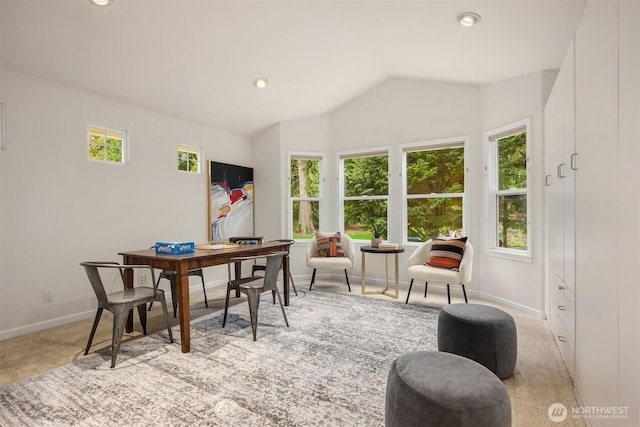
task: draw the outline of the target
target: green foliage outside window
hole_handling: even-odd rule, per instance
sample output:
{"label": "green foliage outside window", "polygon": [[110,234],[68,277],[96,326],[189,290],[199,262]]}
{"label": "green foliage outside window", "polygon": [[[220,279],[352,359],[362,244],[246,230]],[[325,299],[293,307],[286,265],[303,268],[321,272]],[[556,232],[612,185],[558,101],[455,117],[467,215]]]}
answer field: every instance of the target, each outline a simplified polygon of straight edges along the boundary
{"label": "green foliage outside window", "polygon": [[457,147],[406,152],[407,224],[407,235],[409,241],[421,242],[439,236],[460,236],[463,232],[463,202],[462,193],[464,193],[464,147]]}
{"label": "green foliage outside window", "polygon": [[290,163],[290,194],[293,199],[293,239],[308,239],[315,236],[315,232],[319,230],[319,215],[320,205],[319,201],[320,191],[320,160],[312,159],[292,159]]}
{"label": "green foliage outside window", "polygon": [[[505,248],[527,250],[527,194],[499,194],[497,199],[498,245]],[[498,191],[526,189],[527,185],[527,170],[526,131],[498,140],[497,145],[498,167]]]}
{"label": "green foliage outside window", "polygon": [[88,135],[89,142],[88,153],[89,159],[121,163],[123,162],[123,150],[124,148],[123,133],[117,131],[107,130],[95,127],[90,127]]}
{"label": "green foliage outside window", "polygon": [[199,173],[199,164],[200,166],[199,157],[199,149],[195,147],[179,146],[178,149],[178,170],[183,171],[194,173]]}
{"label": "green foliage outside window", "polygon": [[343,163],[344,175],[344,196],[358,198],[345,200],[343,205],[344,217],[344,231],[355,239],[371,239],[374,235],[374,229],[380,232],[382,239],[387,239],[387,199],[389,190],[388,155],[377,155],[379,156],[361,157],[344,159]]}

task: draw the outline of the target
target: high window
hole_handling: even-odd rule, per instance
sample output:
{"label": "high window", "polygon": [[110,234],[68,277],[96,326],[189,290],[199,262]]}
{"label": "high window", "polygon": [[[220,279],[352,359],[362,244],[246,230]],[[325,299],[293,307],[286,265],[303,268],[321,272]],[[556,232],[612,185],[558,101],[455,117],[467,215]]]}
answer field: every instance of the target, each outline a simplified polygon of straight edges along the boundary
{"label": "high window", "polygon": [[201,151],[200,147],[192,146],[191,145],[179,144],[178,147],[178,170],[193,173],[199,174],[201,169],[200,170],[200,165]]}
{"label": "high window", "polygon": [[340,163],[341,201],[342,206],[341,215],[344,232],[357,240],[369,240],[376,235],[384,239],[387,238],[389,187],[389,160],[388,149],[370,152],[346,153],[339,154]]}
{"label": "high window", "polygon": [[116,163],[126,163],[126,153],[127,131],[113,128],[109,128],[99,125],[89,124],[87,137],[88,147],[88,158],[92,160]]}
{"label": "high window", "polygon": [[315,232],[320,231],[322,186],[323,182],[322,161],[322,155],[313,153],[289,153],[289,227],[292,238],[297,240],[315,238]]}
{"label": "high window", "polygon": [[465,137],[406,145],[402,146],[403,158],[403,166],[404,228],[403,233],[405,242],[423,242],[435,237],[454,237],[464,235],[465,177]]}
{"label": "high window", "polygon": [[490,249],[525,254],[530,252],[529,214],[528,175],[528,151],[527,140],[529,121],[525,120],[488,132],[487,137],[489,146],[487,168],[488,172],[489,200],[489,217]]}

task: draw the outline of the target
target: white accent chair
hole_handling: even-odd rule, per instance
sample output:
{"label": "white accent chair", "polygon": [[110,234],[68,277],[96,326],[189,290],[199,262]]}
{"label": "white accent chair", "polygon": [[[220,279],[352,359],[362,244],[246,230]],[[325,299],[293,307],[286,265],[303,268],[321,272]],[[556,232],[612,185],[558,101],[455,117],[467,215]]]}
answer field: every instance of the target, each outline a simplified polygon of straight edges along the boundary
{"label": "white accent chair", "polygon": [[[318,269],[329,270],[344,270],[347,285],[350,293],[351,291],[347,270],[348,269],[353,267],[355,255],[355,246],[351,237],[345,234],[341,234],[341,242],[343,246],[344,256],[336,257],[331,257],[317,256],[318,251],[316,238],[310,239],[307,249],[306,260],[307,266],[313,269],[309,290],[311,290],[315,280],[316,270]],[[330,235],[334,233],[322,233],[320,234]]]}
{"label": "white accent chair", "polygon": [[473,253],[473,247],[469,241],[466,242],[463,256],[460,264],[459,271],[425,265],[426,262],[429,258],[433,241],[429,240],[420,245],[413,253],[408,260],[408,270],[411,281],[405,304],[408,303],[414,279],[425,281],[425,289],[424,296],[426,299],[428,283],[433,282],[447,284],[447,292],[449,305],[451,303],[450,290],[450,284],[461,284],[466,304],[468,302],[465,287],[465,283],[470,282],[472,275]]}

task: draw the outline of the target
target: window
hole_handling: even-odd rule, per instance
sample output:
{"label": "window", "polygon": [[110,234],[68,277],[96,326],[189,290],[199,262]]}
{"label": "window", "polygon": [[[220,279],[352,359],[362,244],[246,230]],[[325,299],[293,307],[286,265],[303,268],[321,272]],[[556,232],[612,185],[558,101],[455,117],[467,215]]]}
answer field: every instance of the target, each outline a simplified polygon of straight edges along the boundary
{"label": "window", "polygon": [[488,174],[489,192],[489,215],[490,249],[500,250],[528,255],[530,252],[529,213],[528,180],[528,152],[527,141],[529,122],[527,120],[488,132],[487,137],[489,144]]}
{"label": "window", "polygon": [[290,202],[289,215],[289,227],[293,239],[306,239],[315,238],[315,232],[320,230],[320,220],[322,185],[322,158],[321,154],[305,153],[289,153],[289,198]]}
{"label": "window", "polygon": [[88,128],[88,159],[93,160],[117,163],[126,163],[126,141],[127,131],[109,128],[89,123]]}
{"label": "window", "polygon": [[381,239],[387,239],[389,184],[389,161],[388,150],[374,152],[341,154],[340,159],[341,197],[342,207],[342,222],[344,232],[357,240],[370,240],[374,235],[374,230],[379,231]]}
{"label": "window", "polygon": [[403,187],[405,221],[404,240],[408,242],[423,242],[435,237],[458,237],[464,235],[465,177],[465,148],[466,138],[455,138],[408,145],[402,147],[404,176]]}
{"label": "window", "polygon": [[200,163],[201,151],[200,147],[193,146],[181,144],[178,147],[178,170],[192,173],[199,174],[200,172]]}

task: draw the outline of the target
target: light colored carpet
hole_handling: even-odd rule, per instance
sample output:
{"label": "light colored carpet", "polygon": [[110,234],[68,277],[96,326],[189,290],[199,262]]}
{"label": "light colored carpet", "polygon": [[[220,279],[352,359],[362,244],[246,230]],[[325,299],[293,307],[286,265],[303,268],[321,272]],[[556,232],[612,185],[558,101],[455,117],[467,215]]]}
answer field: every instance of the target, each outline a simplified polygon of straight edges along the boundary
{"label": "light colored carpet", "polygon": [[[518,427],[559,425],[550,421],[546,412],[550,405],[557,402],[562,403],[568,408],[576,406],[572,385],[545,321],[496,305],[514,316],[518,330],[518,361],[514,376],[504,380],[511,398],[513,425]],[[73,362],[90,359],[96,364],[93,373],[126,372],[128,366],[124,350],[128,345],[141,341],[139,331],[129,334],[122,348],[116,369],[109,370],[108,352],[111,336],[111,316],[106,314],[98,330],[92,351],[101,352],[102,356],[97,357],[92,353],[88,356],[81,355],[91,326],[91,319],[0,342],[0,386],[4,386]],[[261,324],[258,331],[258,342],[254,343],[247,337],[246,344],[264,345],[267,332],[273,328],[283,333],[289,333],[296,327],[294,311],[300,297],[292,296],[292,305],[287,308],[292,327],[288,329],[284,326],[279,311],[273,324]],[[196,293],[192,298],[192,318],[211,314],[223,307],[223,288],[208,289],[210,309],[206,309]],[[429,297],[424,299],[420,288],[415,288],[411,298],[411,304],[441,307],[446,304],[446,294],[430,286]],[[170,349],[177,359],[190,356],[179,353],[179,344],[169,346],[162,338],[159,342],[150,342],[146,358]],[[346,285],[338,278],[334,280],[319,279],[313,289],[338,293],[347,293]],[[150,331],[163,331],[158,308],[154,307],[150,317]],[[406,296],[406,290],[401,289],[401,294],[398,300],[380,296],[367,296],[367,298],[382,300],[384,304],[401,304]],[[242,299],[236,315],[248,319],[246,300]],[[562,426],[584,426],[582,420],[568,419],[563,422]],[[381,321],[402,328],[394,317]],[[453,302],[461,302],[461,296],[452,291]],[[340,322],[335,316],[328,318],[338,327]],[[470,297],[470,302],[493,304]],[[222,404],[217,409],[226,411],[232,407]],[[354,294],[359,294],[359,286],[352,286]],[[217,377],[215,370],[209,370],[212,379]],[[208,421],[203,418],[196,425],[203,425]],[[304,285],[297,282],[299,290],[306,289]],[[121,409],[126,414],[129,409],[126,405]],[[36,376],[32,380],[41,387]],[[354,378],[349,372],[345,377]],[[362,312],[363,317],[371,314]],[[156,395],[152,389],[149,394]],[[15,390],[21,390],[20,384]],[[407,328],[408,333],[415,333]]]}

